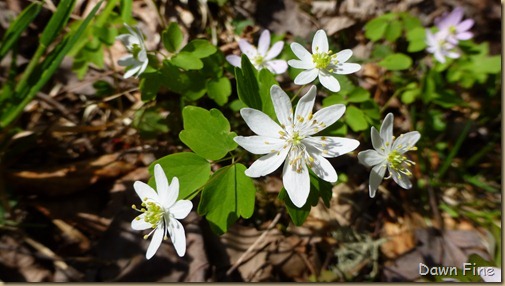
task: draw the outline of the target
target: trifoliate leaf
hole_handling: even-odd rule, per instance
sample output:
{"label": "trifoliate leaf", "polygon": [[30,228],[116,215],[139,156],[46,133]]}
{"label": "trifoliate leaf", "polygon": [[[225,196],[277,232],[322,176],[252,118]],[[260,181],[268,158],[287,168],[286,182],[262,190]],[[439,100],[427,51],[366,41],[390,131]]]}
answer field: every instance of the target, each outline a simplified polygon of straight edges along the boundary
{"label": "trifoliate leaf", "polygon": [[162,32],[162,41],[165,48],[170,52],[176,52],[180,47],[183,40],[183,34],[180,28],[176,22],[171,22],[167,28]]}
{"label": "trifoliate leaf", "polygon": [[255,196],[256,189],[251,178],[245,175],[246,166],[240,164],[233,165],[224,167],[215,172],[203,189],[200,203],[198,207],[198,212],[201,216],[205,215],[210,224],[212,230],[217,234],[221,234],[227,231],[229,226],[235,222],[239,217],[250,218],[254,212]]}
{"label": "trifoliate leaf", "polygon": [[[208,161],[194,153],[188,152],[183,152],[179,153],[173,154],[161,158],[153,162],[149,167],[149,172],[153,175],[153,169],[156,164],[160,164],[165,172],[170,183],[173,177],[177,177],[179,181],[179,186],[180,186],[178,199],[191,199],[199,193],[195,191],[204,185],[211,175],[211,167]],[[152,177],[149,184],[154,187],[154,177]]]}
{"label": "trifoliate leaf", "polygon": [[225,77],[221,77],[223,78],[215,79],[211,79],[207,81],[207,88],[208,96],[215,101],[218,105],[222,106],[228,102],[228,97],[230,96],[231,92],[231,85],[229,79]]}
{"label": "trifoliate leaf", "polygon": [[237,135],[233,132],[230,132],[230,125],[228,121],[220,111],[216,109],[207,110],[196,106],[186,106],[183,110],[183,122],[184,128],[179,135],[180,140],[197,154],[209,160],[218,160],[224,157],[229,151],[233,150],[238,146],[232,139]]}

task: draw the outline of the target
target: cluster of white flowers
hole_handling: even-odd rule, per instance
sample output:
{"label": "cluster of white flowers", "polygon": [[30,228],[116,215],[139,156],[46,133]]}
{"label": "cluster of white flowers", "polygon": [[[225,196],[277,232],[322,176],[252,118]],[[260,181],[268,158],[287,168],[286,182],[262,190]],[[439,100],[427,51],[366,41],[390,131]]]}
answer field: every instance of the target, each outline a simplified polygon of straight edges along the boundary
{"label": "cluster of white flowers", "polygon": [[474,21],[471,19],[467,19],[463,21],[463,16],[464,12],[461,7],[457,7],[450,13],[441,18],[436,19],[435,23],[438,30],[436,33],[432,33],[428,28],[426,31],[426,35],[427,51],[433,54],[436,60],[444,64],[447,58],[459,58],[460,55],[456,48],[460,40],[467,40],[472,38],[473,34],[469,30],[474,25]]}

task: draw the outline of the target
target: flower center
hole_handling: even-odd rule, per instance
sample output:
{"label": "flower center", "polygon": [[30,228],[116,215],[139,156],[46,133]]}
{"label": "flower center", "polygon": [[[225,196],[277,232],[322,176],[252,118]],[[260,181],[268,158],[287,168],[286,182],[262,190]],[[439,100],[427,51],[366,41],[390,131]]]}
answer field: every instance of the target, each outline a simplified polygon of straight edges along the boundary
{"label": "flower center", "polygon": [[142,48],[137,44],[133,44],[133,46],[131,52],[134,58],[137,59],[139,54],[142,50]]}
{"label": "flower center", "polygon": [[[317,69],[325,69],[331,64],[333,59],[335,55],[333,54],[331,50],[327,52],[317,52],[312,55],[312,59]],[[318,48],[316,48],[316,51],[318,51]]]}
{"label": "flower center", "polygon": [[454,34],[452,35],[456,34],[457,31],[455,26],[454,25],[450,25],[452,26],[449,26],[448,30],[450,34]]}
{"label": "flower center", "polygon": [[294,133],[291,138],[290,142],[294,145],[296,146],[300,144],[301,144],[301,142],[305,137],[306,136],[302,136],[298,133],[300,132],[294,132]]}
{"label": "flower center", "polygon": [[253,65],[255,65],[257,67],[261,67],[263,65],[264,61],[264,57],[260,55],[258,55],[253,58]]}
{"label": "flower center", "polygon": [[[145,214],[144,217],[144,221],[150,224],[152,228],[156,228],[161,220],[162,220],[164,215],[165,211],[161,206],[154,202],[148,202],[146,197],[142,203],[141,205],[142,207],[143,208],[139,209],[134,205],[131,207],[134,209]],[[140,219],[138,216],[136,219]]]}
{"label": "flower center", "polygon": [[411,166],[415,164],[413,161],[407,159],[407,157],[402,154],[401,154],[396,150],[392,150],[387,157],[387,160],[389,164],[390,168],[398,172],[398,173],[402,173],[408,176],[410,176],[413,174],[403,165]]}

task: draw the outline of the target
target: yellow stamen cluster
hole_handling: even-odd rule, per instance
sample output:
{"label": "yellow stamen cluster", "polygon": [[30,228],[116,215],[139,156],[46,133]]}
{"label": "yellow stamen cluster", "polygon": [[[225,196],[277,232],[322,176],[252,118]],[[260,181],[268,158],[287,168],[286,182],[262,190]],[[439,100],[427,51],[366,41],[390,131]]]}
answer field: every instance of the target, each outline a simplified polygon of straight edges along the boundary
{"label": "yellow stamen cluster", "polygon": [[137,44],[133,44],[133,46],[131,50],[131,52],[134,58],[137,59],[138,59],[138,55],[142,50],[142,48]]}
{"label": "yellow stamen cluster", "polygon": [[[153,229],[157,227],[160,221],[163,219],[165,210],[159,205],[154,202],[148,202],[146,197],[142,203],[141,206],[143,207],[139,209],[134,205],[132,205],[132,208],[140,212],[145,213],[144,218],[143,216],[144,221],[150,224]],[[140,220],[140,216],[135,219]]]}
{"label": "yellow stamen cluster", "polygon": [[259,67],[263,66],[264,61],[264,57],[258,54],[258,55],[254,57],[253,61],[253,65],[257,67]]}
{"label": "yellow stamen cluster", "polygon": [[[412,161],[407,159],[407,157],[402,154],[401,154],[396,150],[392,150],[387,157],[387,159],[390,168],[398,172],[398,176],[401,177],[401,173],[407,176],[411,176],[413,174],[406,168],[416,164]],[[415,148],[414,146],[412,149]]]}
{"label": "yellow stamen cluster", "polygon": [[312,54],[312,59],[317,69],[324,69],[328,68],[329,65],[333,63],[336,64],[334,59],[336,55],[332,53],[332,51],[331,50],[327,52],[318,52],[319,48],[316,48],[316,53]]}

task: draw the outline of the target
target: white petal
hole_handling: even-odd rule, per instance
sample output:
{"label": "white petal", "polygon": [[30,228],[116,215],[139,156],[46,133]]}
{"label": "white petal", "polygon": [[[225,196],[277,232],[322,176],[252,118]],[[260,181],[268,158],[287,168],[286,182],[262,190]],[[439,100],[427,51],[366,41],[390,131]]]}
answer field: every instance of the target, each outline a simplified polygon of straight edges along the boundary
{"label": "white petal", "polygon": [[358,71],[361,69],[361,65],[354,63],[344,63],[340,65],[339,65],[335,73],[338,74],[350,74]]}
{"label": "white petal", "polygon": [[138,72],[137,77],[144,72],[148,65],[148,61],[146,61],[148,60],[144,61]]}
{"label": "white petal", "polygon": [[226,55],[226,60],[232,65],[236,67],[241,67],[241,57],[240,57],[236,55],[228,55],[227,57]]}
{"label": "white petal", "polygon": [[301,60],[305,62],[312,62],[312,56],[303,46],[298,43],[295,42],[290,44],[290,46],[294,54]]}
{"label": "white petal", "polygon": [[381,155],[375,150],[366,150],[358,153],[358,156],[359,162],[367,167],[371,167],[376,165],[383,164],[386,159],[385,157]]}
{"label": "white petal", "polygon": [[271,60],[267,62],[266,61],[266,65],[268,69],[268,70],[275,74],[281,74],[285,72],[287,70],[288,66],[285,60]]}
{"label": "white petal", "polygon": [[282,51],[284,46],[284,42],[282,41],[278,41],[273,45],[267,53],[265,57],[265,60],[270,60],[278,56]]}
{"label": "white petal", "polygon": [[416,131],[412,131],[401,135],[394,141],[392,149],[397,151],[401,154],[402,154],[410,150],[417,142],[420,138],[420,133]]}
{"label": "white petal", "polygon": [[251,108],[242,108],[240,111],[241,115],[246,123],[253,132],[259,135],[264,136],[275,138],[280,138],[279,132],[282,131],[281,127],[270,118],[269,116],[262,112]]}
{"label": "white petal", "polygon": [[145,217],[145,213],[143,213],[131,221],[131,225],[132,229],[137,230],[143,230],[151,228],[152,225],[149,223],[145,222],[144,217]]}
{"label": "white petal", "polygon": [[173,177],[171,182],[169,186],[167,195],[164,201],[161,202],[163,207],[168,208],[172,207],[176,201],[178,197],[179,193],[179,181],[177,177]]}
{"label": "white petal", "polygon": [[348,49],[346,49],[341,51],[336,54],[336,59],[338,62],[339,63],[344,63],[353,55],[352,50]]}
{"label": "white petal", "polygon": [[316,133],[335,123],[344,113],[346,109],[344,104],[335,104],[321,109],[314,114],[313,119],[315,121],[318,123],[318,130],[314,129],[313,132],[308,133],[307,135],[311,135]]}
{"label": "white petal", "polygon": [[252,59],[257,56],[258,53],[255,47],[253,46],[244,39],[242,39],[238,42],[240,50],[245,54],[251,59]]}
{"label": "white petal", "polygon": [[156,188],[159,198],[161,202],[166,202],[169,196],[168,191],[169,193],[169,187],[167,177],[160,164],[156,164],[154,167],[154,175],[156,184]]}
{"label": "white petal", "polygon": [[372,126],[371,129],[371,139],[373,147],[376,150],[380,150],[380,147],[381,149],[383,143],[379,133],[376,128]]}
{"label": "white petal", "polygon": [[148,185],[140,181],[136,181],[133,186],[137,194],[142,201],[146,199],[146,198],[155,202],[158,202],[159,200],[158,194],[155,191],[155,190]]}
{"label": "white petal", "polygon": [[299,74],[297,76],[294,81],[295,84],[300,85],[304,85],[309,83],[313,81],[318,75],[318,69],[314,69],[316,68],[308,70],[303,71]]}
{"label": "white petal", "polygon": [[132,66],[138,61],[131,55],[127,55],[123,57],[122,57],[118,60],[118,64],[121,66],[126,66],[124,67]]}
{"label": "white petal", "polygon": [[118,36],[117,35],[116,39],[121,41],[128,50],[130,50],[132,49],[134,44],[140,45],[139,39],[131,35],[127,34],[123,34]]}
{"label": "white petal", "polygon": [[293,121],[293,114],[291,102],[289,96],[277,85],[273,85],[270,90],[271,97],[274,107],[277,118],[280,124],[286,126],[290,126]]}
{"label": "white petal", "polygon": [[269,48],[270,44],[270,34],[269,30],[264,30],[261,34],[259,38],[258,45],[258,52],[262,57],[266,56],[268,48]]}
{"label": "white petal", "polygon": [[309,175],[308,170],[305,164],[301,166],[302,168],[300,173],[296,172],[291,165],[286,162],[283,171],[283,184],[288,194],[290,199],[296,207],[301,208],[306,202],[310,192],[310,179]]}
{"label": "white petal", "polygon": [[392,175],[394,181],[400,186],[405,189],[410,189],[412,186],[412,184],[408,176],[407,176],[396,171],[388,166],[388,170]]}
{"label": "white petal", "polygon": [[377,165],[372,168],[369,179],[369,194],[371,198],[375,197],[376,191],[378,188],[383,179],[386,170],[386,166],[383,164],[379,165]]}
{"label": "white petal", "polygon": [[291,67],[299,69],[311,69],[315,68],[315,64],[311,61],[292,60],[291,60],[289,60],[288,63]]}
{"label": "white petal", "polygon": [[249,136],[247,137],[241,136],[234,137],[234,141],[247,151],[254,154],[266,154],[271,152],[274,150],[280,150],[286,142],[285,140],[270,137],[262,136]]}
{"label": "white petal", "polygon": [[328,182],[333,183],[337,181],[338,177],[336,171],[328,160],[321,156],[313,154],[315,155],[313,156],[314,160],[313,164],[311,168],[314,173],[320,178]]}
{"label": "white petal", "polygon": [[340,89],[340,85],[337,79],[332,75],[331,74],[324,71],[320,71],[319,74],[319,79],[322,85],[332,92],[338,92]]}
{"label": "white petal", "polygon": [[308,137],[303,139],[302,142],[306,145],[310,145],[317,149],[321,152],[322,156],[328,158],[332,157],[336,157],[350,152],[354,150],[359,146],[360,142],[354,139],[345,138],[341,137],[336,137],[317,136],[313,137]]}
{"label": "white petal", "polygon": [[164,230],[162,226],[163,225],[159,225],[152,235],[152,239],[147,250],[146,255],[146,259],[148,259],[152,258],[160,246],[163,240],[164,234]]}
{"label": "white petal", "polygon": [[189,200],[179,200],[169,209],[170,213],[177,219],[184,219],[189,213],[192,209],[193,205],[191,201]]}
{"label": "white petal", "polygon": [[280,152],[274,152],[267,155],[261,157],[254,162],[245,172],[246,175],[254,178],[264,176],[273,172],[283,163],[287,156],[290,147],[281,148]]}
{"label": "white petal", "polygon": [[170,222],[172,231],[169,233],[173,244],[175,249],[177,253],[180,257],[184,256],[186,251],[186,242],[185,231],[182,225],[178,220],[174,219],[173,218]]}
{"label": "white petal", "polygon": [[141,67],[140,65],[135,65],[131,67],[125,72],[124,77],[125,79],[129,78],[134,75],[138,73],[140,71]]}
{"label": "white petal", "polygon": [[310,114],[311,116],[316,96],[317,90],[316,86],[313,85],[306,94],[301,97],[297,104],[296,110],[295,113],[295,126],[299,119],[300,118],[302,118],[307,121]]}
{"label": "white petal", "polygon": [[391,146],[393,139],[393,129],[394,117],[392,113],[388,113],[382,123],[380,130],[380,136],[382,139],[384,145],[389,144],[389,146]]}
{"label": "white petal", "polygon": [[318,53],[324,53],[328,52],[329,49],[327,36],[324,30],[321,29],[316,32],[313,39],[312,46],[312,52],[313,54]]}

